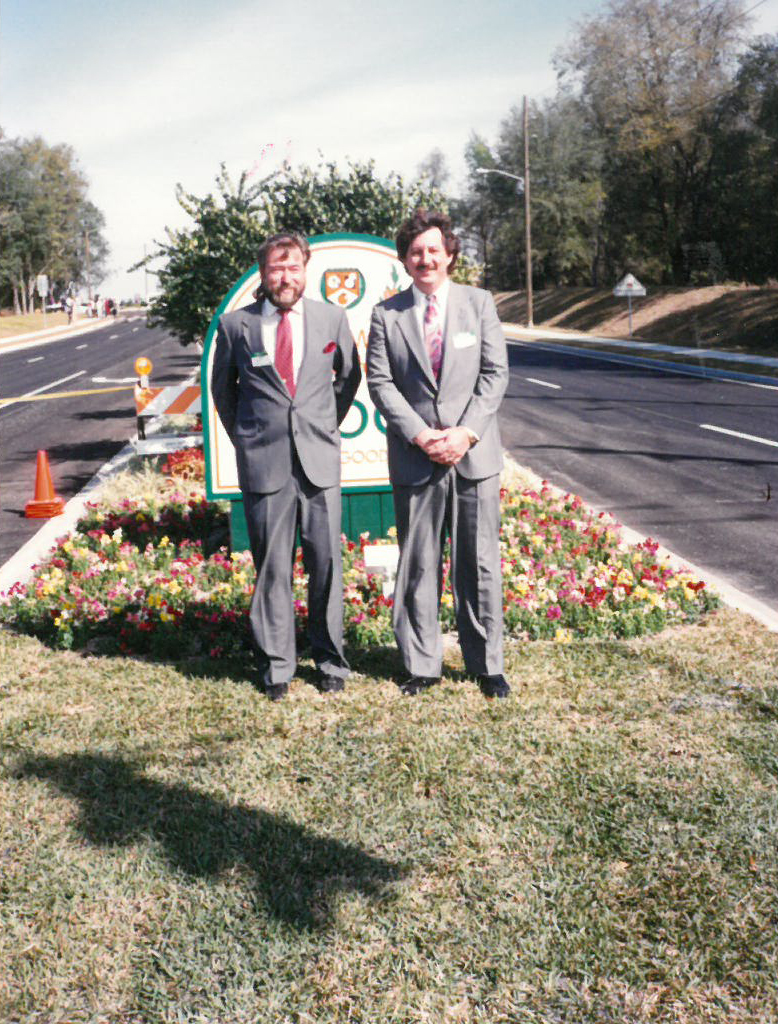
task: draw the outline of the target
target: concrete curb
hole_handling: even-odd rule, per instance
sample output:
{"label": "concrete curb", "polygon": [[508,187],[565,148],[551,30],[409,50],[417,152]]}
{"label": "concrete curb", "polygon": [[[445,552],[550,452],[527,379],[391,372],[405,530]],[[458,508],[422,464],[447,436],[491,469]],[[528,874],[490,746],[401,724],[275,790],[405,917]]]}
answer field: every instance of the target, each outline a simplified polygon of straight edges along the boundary
{"label": "concrete curb", "polygon": [[31,577],[36,566],[41,563],[60,538],[71,533],[98,489],[110,476],[124,468],[136,453],[132,444],[128,443],[109,462],[104,464],[79,493],[68,501],[62,513],[45,523],[0,569],[0,597],[18,583],[26,583]]}

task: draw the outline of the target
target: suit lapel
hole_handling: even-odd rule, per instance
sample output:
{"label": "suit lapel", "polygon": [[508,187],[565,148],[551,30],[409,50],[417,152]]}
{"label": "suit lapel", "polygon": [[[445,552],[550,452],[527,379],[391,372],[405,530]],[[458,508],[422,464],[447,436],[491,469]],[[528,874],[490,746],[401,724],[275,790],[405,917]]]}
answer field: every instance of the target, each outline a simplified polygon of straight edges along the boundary
{"label": "suit lapel", "polygon": [[324,342],[321,342],[322,334],[322,329],[320,304],[303,298],[303,307],[304,350],[296,384],[296,391],[299,392],[311,375],[316,376],[317,355],[323,348]]}
{"label": "suit lapel", "polygon": [[[262,307],[260,302],[245,309],[241,324],[243,336],[251,354],[266,354],[262,338],[261,322],[259,314]],[[257,369],[270,384],[291,400],[289,393],[273,362]]]}
{"label": "suit lapel", "polygon": [[459,332],[466,329],[467,311],[466,304],[462,302],[463,294],[459,286],[454,282],[450,282],[444,330],[443,356],[440,376],[439,389],[441,393],[455,375],[458,353],[453,344],[453,338]]}
{"label": "suit lapel", "polygon": [[412,288],[408,287],[402,294],[405,300],[403,308],[398,312],[397,323],[399,328],[425,376],[433,388],[437,390],[438,385],[433,374],[426,346],[420,332],[414,306],[414,300]]}

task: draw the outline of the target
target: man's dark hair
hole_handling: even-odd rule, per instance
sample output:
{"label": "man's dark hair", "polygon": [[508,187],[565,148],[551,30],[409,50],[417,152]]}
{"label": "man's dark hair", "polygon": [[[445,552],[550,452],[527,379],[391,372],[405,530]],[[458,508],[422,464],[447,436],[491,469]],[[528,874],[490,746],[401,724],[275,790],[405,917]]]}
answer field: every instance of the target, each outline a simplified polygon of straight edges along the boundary
{"label": "man's dark hair", "polygon": [[263,273],[269,252],[274,248],[280,247],[287,251],[292,248],[297,248],[301,251],[305,265],[310,259],[310,247],[306,238],[297,232],[285,231],[270,235],[260,246],[258,253],[258,262],[259,270]]}
{"label": "man's dark hair", "polygon": [[443,237],[444,244],[447,254],[452,257],[449,267],[449,271],[453,269],[460,251],[460,242],[452,227],[450,218],[445,214],[421,208],[417,208],[410,217],[401,226],[396,237],[397,252],[400,259],[404,262],[412,242],[419,235],[432,228],[439,228]]}

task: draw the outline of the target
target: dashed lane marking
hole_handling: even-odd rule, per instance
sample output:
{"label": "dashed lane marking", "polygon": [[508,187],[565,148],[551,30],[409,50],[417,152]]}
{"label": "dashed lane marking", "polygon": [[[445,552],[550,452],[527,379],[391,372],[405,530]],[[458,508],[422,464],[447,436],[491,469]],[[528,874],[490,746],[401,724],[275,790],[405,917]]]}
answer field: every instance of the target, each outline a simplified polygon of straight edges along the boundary
{"label": "dashed lane marking", "polygon": [[525,378],[527,381],[535,384],[541,386],[554,389],[561,389],[560,385],[552,383],[538,379],[527,377]]}
{"label": "dashed lane marking", "polygon": [[763,438],[758,436],[732,430],[709,424],[699,424],[700,428],[735,437],[775,447],[778,447],[778,441]]}

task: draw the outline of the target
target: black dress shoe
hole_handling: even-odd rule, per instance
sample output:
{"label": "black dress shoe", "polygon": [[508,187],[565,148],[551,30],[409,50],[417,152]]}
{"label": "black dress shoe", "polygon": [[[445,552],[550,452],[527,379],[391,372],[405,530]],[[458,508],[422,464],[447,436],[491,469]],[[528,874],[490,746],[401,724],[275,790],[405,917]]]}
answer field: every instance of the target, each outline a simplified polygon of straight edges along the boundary
{"label": "black dress shoe", "polygon": [[488,698],[506,698],[510,692],[510,687],[503,674],[497,674],[493,675],[482,675],[478,677],[479,686],[484,696]]}
{"label": "black dress shoe", "polygon": [[321,674],[316,677],[315,682],[315,686],[320,693],[333,693],[343,691],[345,684],[343,677]]}
{"label": "black dress shoe", "polygon": [[265,684],[263,691],[269,700],[276,702],[284,698],[288,694],[289,683],[279,683],[277,684]]}
{"label": "black dress shoe", "polygon": [[411,696],[415,696],[424,690],[429,688],[439,683],[439,679],[434,677],[410,676],[406,681],[399,683],[399,689],[404,695]]}

